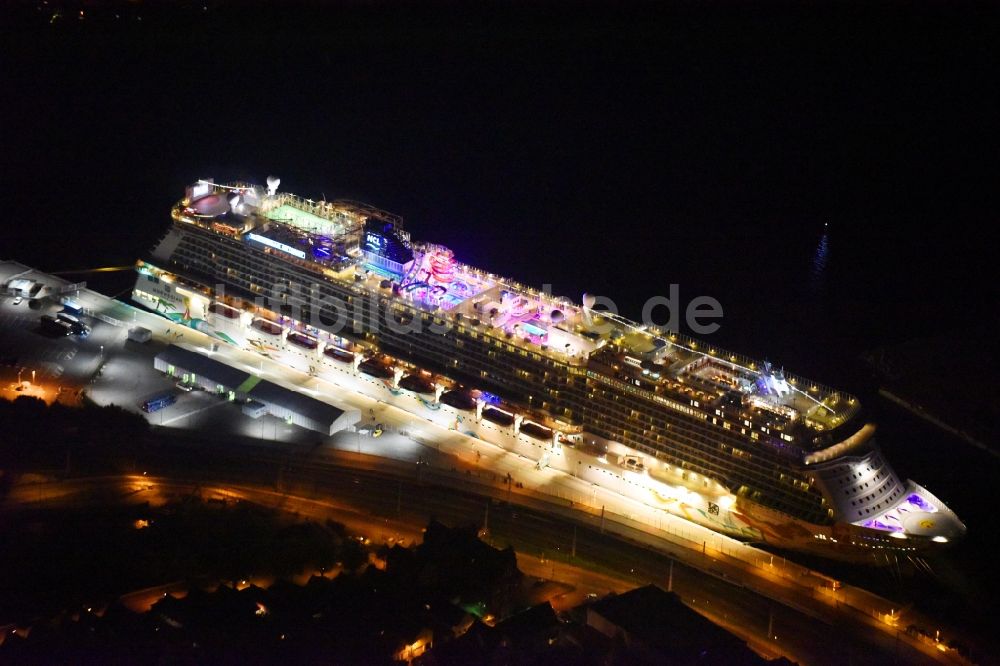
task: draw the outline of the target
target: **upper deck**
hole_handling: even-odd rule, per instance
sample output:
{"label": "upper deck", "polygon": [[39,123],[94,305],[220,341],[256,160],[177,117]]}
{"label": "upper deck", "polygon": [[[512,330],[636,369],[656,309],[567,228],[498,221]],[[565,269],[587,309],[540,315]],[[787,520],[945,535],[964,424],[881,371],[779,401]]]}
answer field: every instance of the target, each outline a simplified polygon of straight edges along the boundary
{"label": "upper deck", "polygon": [[[638,324],[608,312],[592,309],[593,302],[580,305],[457,261],[447,247],[411,242],[398,216],[360,203],[344,201],[314,201],[286,193],[265,193],[263,189],[243,182],[223,185],[201,180],[173,210],[174,220],[235,238],[348,287],[358,293],[395,300],[431,314],[435,319],[511,346],[537,358],[589,369],[664,395],[708,414],[738,414],[743,425],[789,442],[807,442],[848,422],[859,412],[855,397],[781,371],[766,364],[673,332]],[[374,219],[392,229],[396,243],[406,246],[406,264],[373,263],[363,238],[367,221]]]}

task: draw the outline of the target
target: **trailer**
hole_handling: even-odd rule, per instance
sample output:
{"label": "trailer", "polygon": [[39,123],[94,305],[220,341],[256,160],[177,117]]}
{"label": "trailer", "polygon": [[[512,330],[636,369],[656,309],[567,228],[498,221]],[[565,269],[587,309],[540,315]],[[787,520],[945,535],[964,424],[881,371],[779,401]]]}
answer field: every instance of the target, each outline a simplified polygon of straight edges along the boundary
{"label": "trailer", "polygon": [[62,312],[75,317],[78,317],[83,314],[83,308],[79,303],[71,299],[67,299],[63,301],[63,307]]}
{"label": "trailer", "polygon": [[49,334],[68,336],[73,333],[72,325],[68,322],[49,315],[43,315],[40,319],[40,326],[42,331]]}
{"label": "trailer", "polygon": [[141,408],[148,413],[152,413],[160,410],[176,402],[176,395],[172,393],[165,393],[149,399],[142,403]]}

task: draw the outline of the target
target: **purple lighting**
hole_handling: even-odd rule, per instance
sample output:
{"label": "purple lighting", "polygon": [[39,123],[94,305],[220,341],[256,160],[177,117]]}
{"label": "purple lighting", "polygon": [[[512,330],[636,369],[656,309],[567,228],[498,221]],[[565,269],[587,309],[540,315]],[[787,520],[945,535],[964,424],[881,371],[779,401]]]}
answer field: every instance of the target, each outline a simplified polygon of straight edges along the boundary
{"label": "purple lighting", "polygon": [[917,494],[914,493],[908,496],[907,501],[912,505],[925,512],[936,512],[937,508],[929,503]]}

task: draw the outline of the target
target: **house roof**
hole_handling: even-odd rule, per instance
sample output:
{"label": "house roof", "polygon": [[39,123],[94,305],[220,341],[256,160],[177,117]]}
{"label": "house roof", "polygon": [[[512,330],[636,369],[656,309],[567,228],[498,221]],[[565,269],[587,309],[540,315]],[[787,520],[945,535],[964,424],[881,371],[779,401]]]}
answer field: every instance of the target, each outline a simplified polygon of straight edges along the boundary
{"label": "house roof", "polygon": [[680,659],[696,657],[703,663],[735,663],[763,663],[741,639],[713,623],[685,605],[677,595],[653,585],[648,585],[622,594],[610,596],[594,603],[590,609],[642,644],[645,648]]}

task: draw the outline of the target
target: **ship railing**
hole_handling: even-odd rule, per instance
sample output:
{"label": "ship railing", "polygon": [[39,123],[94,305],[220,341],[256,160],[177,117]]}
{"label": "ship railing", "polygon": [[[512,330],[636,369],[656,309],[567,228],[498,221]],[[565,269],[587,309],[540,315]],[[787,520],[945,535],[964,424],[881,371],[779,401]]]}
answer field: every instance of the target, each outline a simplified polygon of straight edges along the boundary
{"label": "ship railing", "polygon": [[[621,316],[601,311],[600,316],[634,331],[644,332],[655,338],[699,356],[716,360],[754,376],[760,376],[764,371],[763,364],[747,356],[734,353],[706,343],[681,333],[655,326],[642,326]],[[843,414],[844,421],[849,420],[858,410],[857,400],[851,395],[828,386],[785,372],[784,377],[793,389],[818,404],[832,397],[837,398],[839,403],[846,403],[847,407]]]}
{"label": "ship railing", "polygon": [[[356,216],[365,216],[377,215],[401,225],[402,221],[401,217],[362,203],[348,200],[320,201],[305,198],[290,192],[280,192],[272,197],[264,197],[260,204],[261,214],[283,205],[287,204],[326,220],[345,225],[346,233],[362,224],[360,219],[352,220],[352,224],[345,224],[344,213]],[[243,181],[234,181],[223,183],[210,183],[206,181],[198,181],[205,184],[210,184],[215,194],[258,187],[251,183]]]}
{"label": "ship railing", "polygon": [[403,224],[403,218],[399,215],[383,210],[371,205],[362,202],[346,199],[336,199],[331,203],[335,207],[348,210],[356,214],[368,217],[373,217],[391,222],[398,228],[402,228]]}
{"label": "ship railing", "polygon": [[481,335],[486,336],[503,344],[508,344],[531,353],[548,358],[564,364],[579,366],[586,364],[588,358],[587,354],[571,355],[554,348],[540,346],[515,336],[509,337],[499,329],[482,322],[476,324],[467,315],[457,318],[458,313],[443,311],[410,301],[404,301],[407,305],[422,313],[429,314],[435,318],[446,322],[452,326],[472,330]]}
{"label": "ship railing", "polygon": [[[336,202],[316,201],[306,199],[290,193],[279,193],[275,197],[271,197],[261,204],[260,212],[265,216],[268,212],[283,205],[288,205],[296,209],[301,210],[342,228],[340,232],[334,235],[324,232],[320,234],[339,238],[359,233],[363,221],[356,211],[338,206]],[[273,222],[282,222],[271,218],[266,218]]]}

